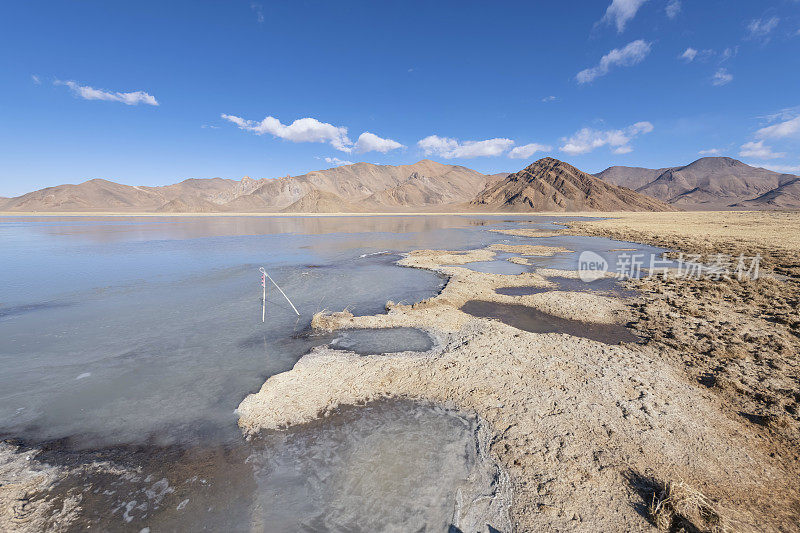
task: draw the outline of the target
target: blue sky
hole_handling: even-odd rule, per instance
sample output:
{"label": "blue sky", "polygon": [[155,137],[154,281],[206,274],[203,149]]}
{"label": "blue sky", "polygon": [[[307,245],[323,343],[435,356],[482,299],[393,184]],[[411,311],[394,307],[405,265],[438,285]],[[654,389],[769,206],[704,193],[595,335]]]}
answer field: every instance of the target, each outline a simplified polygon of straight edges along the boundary
{"label": "blue sky", "polygon": [[751,164],[800,173],[800,4],[797,0],[752,1],[640,0],[489,2],[466,1],[414,2],[203,1],[113,2],[94,0],[5,2],[1,17],[0,196],[17,195],[40,187],[100,177],[128,184],[158,185],[193,177],[276,177],[330,167],[342,161],[403,164],[427,158],[488,172],[515,171],[546,154],[593,173],[614,164],[657,167],[685,164],[705,154],[732,156]]}

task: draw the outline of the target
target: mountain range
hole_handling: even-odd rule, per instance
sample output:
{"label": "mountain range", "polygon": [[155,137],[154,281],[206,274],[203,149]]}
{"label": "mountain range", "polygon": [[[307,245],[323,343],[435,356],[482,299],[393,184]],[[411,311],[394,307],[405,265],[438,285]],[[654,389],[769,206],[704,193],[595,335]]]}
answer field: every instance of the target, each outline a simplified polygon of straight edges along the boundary
{"label": "mountain range", "polygon": [[189,179],[168,186],[131,186],[100,179],[42,189],[13,198],[0,198],[0,212],[103,212],[204,213],[225,212],[260,213],[407,212],[508,211],[589,211],[739,208],[800,208],[800,177],[752,167],[730,158],[704,158],[682,167],[655,169],[615,166],[593,176],[555,158],[545,157],[518,172],[486,175],[462,166],[443,164],[429,160],[399,166],[356,163],[292,177],[232,180],[223,178]]}
{"label": "mountain range", "polygon": [[729,157],[704,157],[684,166],[658,169],[614,166],[594,175],[608,183],[629,188],[683,209],[698,210],[714,210],[736,208],[759,209],[800,209],[800,177],[750,166]]}

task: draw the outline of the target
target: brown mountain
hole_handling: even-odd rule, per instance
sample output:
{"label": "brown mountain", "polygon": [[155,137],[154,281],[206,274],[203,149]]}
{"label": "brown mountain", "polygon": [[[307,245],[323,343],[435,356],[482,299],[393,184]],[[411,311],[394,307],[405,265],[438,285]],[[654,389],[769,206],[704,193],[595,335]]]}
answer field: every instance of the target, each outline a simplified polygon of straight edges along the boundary
{"label": "brown mountain", "polygon": [[[777,173],[769,170],[750,166],[729,157],[705,157],[684,166],[657,170],[632,167],[611,167],[595,176],[615,184],[628,184],[632,188],[641,183],[635,190],[677,206],[688,209],[724,209],[730,207],[768,208],[799,208],[800,204],[792,200],[791,187],[782,192],[777,190],[797,179],[795,175]],[[770,191],[777,191],[771,196]]]}
{"label": "brown mountain", "polygon": [[484,175],[465,167],[441,164],[430,160],[423,160],[411,165],[390,166],[359,163],[313,172],[299,176],[265,180],[251,193],[238,197],[225,206],[232,211],[280,211],[297,202],[314,190],[335,195],[348,204],[362,203],[371,210],[394,210],[432,206],[468,201],[484,187],[486,180]]}
{"label": "brown mountain", "polygon": [[800,177],[794,177],[796,178],[756,198],[735,204],[734,207],[739,207],[751,209],[762,209],[766,208],[787,209],[800,209]]}
{"label": "brown mountain", "polygon": [[314,189],[304,196],[282,210],[282,212],[311,213],[333,213],[354,212],[365,211],[360,206],[347,201],[335,194]]}
{"label": "brown mountain", "polygon": [[208,212],[224,210],[224,204],[239,196],[250,192],[257,187],[260,182],[246,177],[240,181],[219,178],[203,179],[188,179],[176,184],[154,187],[124,185],[101,179],[94,179],[77,185],[69,184],[50,187],[5,200],[0,206],[3,210],[14,211],[100,211],[145,212],[155,211],[168,212]]}
{"label": "brown mountain", "polygon": [[3,206],[3,210],[18,211],[110,211],[155,210],[166,202],[163,197],[157,193],[147,189],[124,185],[101,179],[93,179],[77,185],[69,184],[46,188],[7,200]]}
{"label": "brown mountain", "polygon": [[635,190],[650,183],[670,168],[653,169],[638,167],[612,166],[593,176],[612,184]]}
{"label": "brown mountain", "polygon": [[176,184],[158,187],[130,186],[97,179],[76,185],[63,185],[40,190],[0,202],[0,209],[11,211],[94,211],[149,212],[204,212],[225,211],[248,212],[278,212],[284,210],[304,212],[318,211],[387,211],[430,210],[450,205],[464,204],[486,187],[487,176],[462,166],[444,165],[427,159],[411,165],[390,166],[359,163],[318,171],[294,177],[254,180],[246,177],[239,181],[219,178],[205,179],[188,179]]}
{"label": "brown mountain", "polygon": [[471,207],[490,210],[532,211],[667,211],[675,209],[660,201],[638,193],[632,190],[607,183],[568,164],[553,158],[548,157],[539,160],[524,169],[488,187],[469,204]]}

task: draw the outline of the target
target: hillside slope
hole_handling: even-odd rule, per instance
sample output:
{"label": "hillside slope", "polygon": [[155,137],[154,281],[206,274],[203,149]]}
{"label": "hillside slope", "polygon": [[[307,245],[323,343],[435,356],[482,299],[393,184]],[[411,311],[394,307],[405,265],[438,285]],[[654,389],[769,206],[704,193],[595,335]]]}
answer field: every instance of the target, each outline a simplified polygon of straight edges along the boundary
{"label": "hillside slope", "polygon": [[667,211],[675,209],[660,201],[638,193],[629,189],[607,183],[568,164],[553,158],[547,157],[537,161],[521,171],[511,175],[489,187],[468,204],[472,207],[490,210],[531,211]]}

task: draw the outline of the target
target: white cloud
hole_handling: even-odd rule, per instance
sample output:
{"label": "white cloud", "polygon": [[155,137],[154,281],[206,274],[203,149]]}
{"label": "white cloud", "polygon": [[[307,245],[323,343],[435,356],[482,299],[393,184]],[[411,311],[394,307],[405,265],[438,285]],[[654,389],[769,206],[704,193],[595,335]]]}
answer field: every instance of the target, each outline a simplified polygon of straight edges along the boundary
{"label": "white cloud", "polygon": [[800,132],[800,116],[780,122],[760,129],[756,132],[756,136],[762,138],[782,138],[794,135]]}
{"label": "white cloud", "polygon": [[354,147],[354,151],[363,153],[364,152],[375,151],[383,153],[396,149],[405,147],[403,145],[391,139],[385,139],[373,134],[369,132],[364,132],[359,137]]}
{"label": "white cloud", "polygon": [[722,153],[720,149],[714,148],[710,148],[712,149],[700,150],[698,153],[699,155],[704,156],[717,156],[721,154]]}
{"label": "white cloud", "polygon": [[491,156],[496,156],[500,155],[514,145],[514,141],[506,138],[497,138],[480,141],[467,141],[461,142],[452,138],[440,137],[436,135],[432,135],[420,140],[417,144],[423,150],[426,155],[437,155],[447,159],[454,158],[469,158]]}
{"label": "white cloud", "polygon": [[636,13],[647,0],[612,0],[599,24],[608,24],[612,23],[616,25],[618,33],[622,33],[630,20],[635,17]]}
{"label": "white cloud", "polygon": [[630,43],[621,49],[613,49],[603,56],[597,66],[580,71],[576,76],[577,81],[582,84],[590,82],[599,77],[608,74],[611,68],[617,66],[631,66],[640,63],[649,53],[651,49],[650,43],[640,39]]}
{"label": "white cloud", "polygon": [[712,77],[712,84],[716,86],[720,86],[725,85],[733,80],[733,75],[728,73],[727,69],[723,68],[719,68]]}
{"label": "white cloud", "polygon": [[787,153],[780,153],[772,152],[771,148],[764,145],[764,141],[759,141],[757,142],[749,142],[742,145],[739,155],[743,157],[751,157],[761,159],[773,159],[785,157]]}
{"label": "white cloud", "polygon": [[788,173],[795,174],[800,173],[800,165],[776,165],[766,164],[768,165],[763,165],[763,169],[764,168],[775,171],[775,172]]}
{"label": "white cloud", "polygon": [[558,98],[555,96],[550,95],[552,96],[547,96],[541,99],[543,100],[540,101],[545,102],[551,102],[556,100]]}
{"label": "white cloud", "polygon": [[348,137],[346,127],[338,127],[328,123],[324,123],[312,118],[304,118],[298,119],[288,125],[284,125],[276,118],[268,116],[259,122],[223,113],[220,117],[235,124],[241,129],[260,135],[268,133],[280,138],[297,143],[302,142],[317,142],[328,143],[336,149],[345,152],[350,152],[352,143]]}
{"label": "white cloud", "polygon": [[671,19],[675,19],[681,11],[681,4],[680,0],[670,0],[667,4],[665,9],[667,17]]}
{"label": "white cloud", "polygon": [[750,22],[747,27],[748,31],[748,37],[754,39],[768,38],[769,34],[776,28],[780,20],[778,17],[772,17],[766,20],[762,19],[755,19]]}
{"label": "white cloud", "polygon": [[616,154],[623,154],[631,152],[632,148],[629,144],[632,139],[641,134],[650,133],[654,128],[650,122],[643,121],[634,124],[622,130],[596,130],[589,128],[583,128],[570,137],[561,139],[564,143],[559,150],[571,155],[575,155],[587,153],[597,148],[608,145]]}
{"label": "white cloud", "polygon": [[41,81],[38,75],[31,75],[31,79],[34,84],[37,85],[41,85]]}
{"label": "white cloud", "polygon": [[202,124],[201,127],[201,129],[217,129],[220,127],[215,125]]}
{"label": "white cloud", "polygon": [[384,153],[394,149],[403,147],[403,145],[393,140],[381,138],[369,132],[362,133],[355,144],[348,138],[348,128],[325,123],[309,117],[298,119],[288,125],[284,125],[276,117],[268,116],[260,122],[222,113],[220,117],[233,123],[241,129],[260,135],[267,133],[279,138],[297,143],[304,142],[313,142],[328,143],[337,150],[348,153],[355,151],[359,152],[378,151]]}
{"label": "white cloud", "polygon": [[325,157],[324,160],[329,164],[336,166],[352,165],[354,163],[350,161],[344,160],[334,157]]}
{"label": "white cloud", "polygon": [[551,146],[544,145],[536,143],[531,143],[524,145],[515,147],[508,153],[508,157],[514,159],[526,159],[531,157],[537,152],[548,152],[552,150]]}
{"label": "white cloud", "polygon": [[97,89],[87,86],[82,86],[73,81],[66,81],[56,80],[53,84],[66,86],[71,89],[73,93],[82,98],[88,100],[93,100],[114,101],[123,103],[127,105],[137,105],[140,103],[155,106],[159,105],[154,96],[142,91],[137,91],[124,93],[122,92],[111,92]]}
{"label": "white cloud", "polygon": [[689,47],[679,56],[680,58],[685,60],[688,62],[692,62],[696,57],[698,53],[696,49]]}

